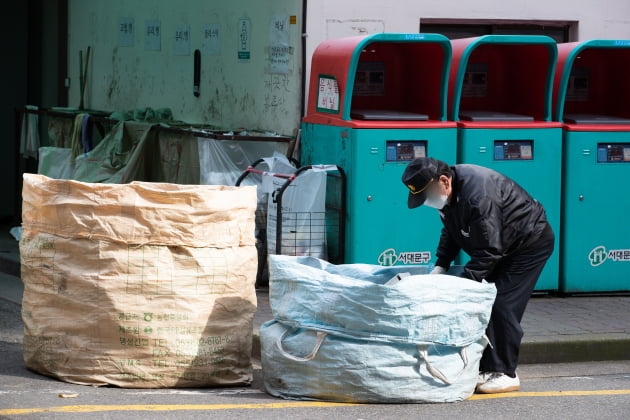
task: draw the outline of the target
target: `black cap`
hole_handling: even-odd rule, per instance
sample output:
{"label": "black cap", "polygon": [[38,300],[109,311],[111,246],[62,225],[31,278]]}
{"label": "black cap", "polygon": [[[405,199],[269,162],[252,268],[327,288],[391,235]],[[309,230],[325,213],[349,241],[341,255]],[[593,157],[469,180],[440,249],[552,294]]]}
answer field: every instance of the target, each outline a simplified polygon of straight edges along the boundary
{"label": "black cap", "polygon": [[426,190],[432,181],[436,181],[439,176],[438,170],[440,161],[432,158],[417,158],[409,163],[402,176],[402,181],[409,190],[408,203],[408,208],[412,209],[420,206],[426,201]]}

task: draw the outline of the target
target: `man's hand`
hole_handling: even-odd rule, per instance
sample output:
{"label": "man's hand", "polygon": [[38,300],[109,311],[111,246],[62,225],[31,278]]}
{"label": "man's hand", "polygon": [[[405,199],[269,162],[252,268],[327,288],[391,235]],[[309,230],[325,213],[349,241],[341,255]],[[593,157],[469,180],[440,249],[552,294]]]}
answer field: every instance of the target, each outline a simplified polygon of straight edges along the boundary
{"label": "man's hand", "polygon": [[429,273],[432,274],[445,274],[447,270],[444,268],[440,266],[435,266],[431,272]]}

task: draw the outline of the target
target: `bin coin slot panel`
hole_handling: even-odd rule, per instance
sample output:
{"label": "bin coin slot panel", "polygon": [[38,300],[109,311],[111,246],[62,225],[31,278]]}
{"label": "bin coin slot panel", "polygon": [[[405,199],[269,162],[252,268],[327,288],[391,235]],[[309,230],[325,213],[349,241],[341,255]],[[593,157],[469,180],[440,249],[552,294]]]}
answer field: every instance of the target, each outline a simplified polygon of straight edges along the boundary
{"label": "bin coin slot panel", "polygon": [[534,149],[533,140],[494,140],[494,161],[515,160],[533,160]]}
{"label": "bin coin slot panel", "polygon": [[597,163],[630,163],[630,143],[598,143],[597,150]]}
{"label": "bin coin slot panel", "polygon": [[388,140],[386,143],[386,162],[406,162],[414,160],[414,159],[427,156],[427,140]]}

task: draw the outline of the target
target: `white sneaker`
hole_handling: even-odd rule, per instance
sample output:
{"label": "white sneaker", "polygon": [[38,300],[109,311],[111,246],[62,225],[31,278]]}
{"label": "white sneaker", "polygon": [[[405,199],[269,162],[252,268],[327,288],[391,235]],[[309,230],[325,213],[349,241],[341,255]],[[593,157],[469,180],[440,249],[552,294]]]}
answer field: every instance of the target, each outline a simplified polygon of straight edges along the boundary
{"label": "white sneaker", "polygon": [[483,383],[478,385],[476,389],[477,393],[487,394],[502,393],[516,391],[520,390],[520,381],[517,375],[513,378],[503,373],[495,372],[490,374],[487,380]]}
{"label": "white sneaker", "polygon": [[483,384],[488,381],[488,380],[492,374],[492,372],[479,372],[476,385],[480,385]]}

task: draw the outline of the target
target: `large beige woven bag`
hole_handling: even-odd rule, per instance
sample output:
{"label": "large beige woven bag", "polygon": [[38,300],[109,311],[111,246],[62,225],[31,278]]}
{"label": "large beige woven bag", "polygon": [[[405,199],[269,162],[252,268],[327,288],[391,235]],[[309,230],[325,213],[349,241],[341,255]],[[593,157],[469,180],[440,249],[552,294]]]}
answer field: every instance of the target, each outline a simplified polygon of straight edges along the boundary
{"label": "large beige woven bag", "polygon": [[257,262],[254,233],[255,187],[199,186],[134,182],[130,184],[93,184],[64,180],[55,180],[39,175],[25,174],[23,193],[23,236],[19,245],[24,286],[23,317],[25,327],[24,358],[27,368],[72,383],[140,388],[216,386],[251,383],[252,378],[251,352],[253,315],[256,309],[255,281]]}

